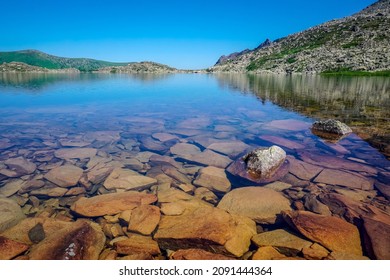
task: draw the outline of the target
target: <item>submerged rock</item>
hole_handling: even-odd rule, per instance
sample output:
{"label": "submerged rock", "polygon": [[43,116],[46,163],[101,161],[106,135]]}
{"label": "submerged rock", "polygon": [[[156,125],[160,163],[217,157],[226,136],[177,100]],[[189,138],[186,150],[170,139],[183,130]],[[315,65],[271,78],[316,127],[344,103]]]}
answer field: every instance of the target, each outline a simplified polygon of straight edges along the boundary
{"label": "submerged rock", "polygon": [[25,216],[22,211],[20,207],[14,200],[6,198],[1,198],[0,196],[0,233],[1,233],[7,229],[15,225],[21,220],[25,218]]}
{"label": "submerged rock", "polygon": [[88,217],[95,217],[107,215],[112,215],[117,214],[126,210],[130,210],[136,207],[141,205],[150,204],[156,201],[157,197],[153,194],[149,194],[136,192],[123,192],[121,193],[113,193],[101,195],[90,198],[81,198],[72,205],[71,210],[80,215]]}
{"label": "submerged rock", "polygon": [[229,257],[225,256],[225,255],[212,253],[201,249],[180,249],[173,253],[170,257],[170,259],[175,260],[233,260],[234,258]]}
{"label": "submerged rock", "polygon": [[77,184],[83,173],[82,169],[76,166],[70,165],[65,165],[53,169],[48,172],[45,176],[46,179],[59,186],[64,188],[74,186]]}
{"label": "submerged rock", "polygon": [[362,250],[360,236],[357,227],[339,218],[332,216],[324,216],[305,211],[291,211],[283,213],[285,220],[307,238],[322,245],[329,250],[337,252],[342,252],[360,256],[362,255]]}
{"label": "submerged rock", "polygon": [[28,253],[29,259],[36,260],[97,260],[104,246],[106,238],[99,225],[94,223],[80,220],[72,223],[49,236],[39,243],[31,248],[29,255]]}
{"label": "submerged rock", "polygon": [[278,216],[282,211],[291,210],[290,201],[281,194],[281,193],[268,188],[258,187],[244,187],[235,189],[225,195],[218,204],[218,207],[230,213],[248,217],[259,223],[266,224],[274,224],[276,221]]}
{"label": "submerged rock", "polygon": [[156,233],[154,237],[162,248],[174,250],[180,249],[199,248],[217,253],[229,253],[235,256],[239,257],[249,250],[250,239],[256,232],[255,223],[250,219],[246,217],[230,214],[221,209],[213,207],[206,203],[194,199],[189,201],[180,201],[166,204],[172,209],[176,209],[179,211],[170,211],[173,216],[164,215],[161,219]]}
{"label": "submerged rock", "polygon": [[107,178],[104,183],[104,187],[109,190],[121,189],[128,190],[142,190],[148,188],[153,185],[157,183],[156,179],[144,176],[134,171],[120,168],[115,168],[112,172]]}
{"label": "submerged rock", "polygon": [[9,260],[15,257],[28,250],[29,246],[26,244],[4,237],[0,236],[0,260]]}
{"label": "submerged rock", "polygon": [[200,187],[204,187],[212,191],[221,192],[225,193],[229,191],[230,191],[231,185],[229,180],[227,179],[226,174],[224,169],[218,168],[213,166],[209,166],[201,169],[200,170],[196,178],[193,182],[194,185]]}
{"label": "submerged rock", "polygon": [[327,119],[329,120],[322,121],[318,121],[314,122],[311,129],[313,134],[314,134],[324,139],[329,140],[337,141],[345,137],[351,133],[352,133],[352,131],[350,127],[349,127],[345,124],[337,120],[331,119]]}
{"label": "submerged rock", "polygon": [[35,164],[27,160],[23,157],[20,157],[16,158],[11,158],[4,161],[4,164],[8,166],[8,168],[16,173],[15,176],[11,176],[14,177],[18,177],[29,174],[32,174],[36,169],[37,168]]}

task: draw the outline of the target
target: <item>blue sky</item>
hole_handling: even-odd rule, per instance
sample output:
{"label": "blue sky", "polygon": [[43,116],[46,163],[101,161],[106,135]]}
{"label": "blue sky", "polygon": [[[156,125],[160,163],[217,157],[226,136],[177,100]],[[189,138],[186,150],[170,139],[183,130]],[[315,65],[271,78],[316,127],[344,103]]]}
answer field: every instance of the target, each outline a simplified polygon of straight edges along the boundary
{"label": "blue sky", "polygon": [[70,57],[86,57],[112,61],[128,62],[149,60],[171,65],[178,68],[195,69],[208,67],[214,64],[220,55],[255,47],[267,38],[273,40],[311,27],[329,20],[350,15],[375,2],[374,0],[328,0],[324,1],[302,0],[290,1],[278,0],[270,1],[242,0],[238,1],[206,0],[167,0],[161,1],[139,0],[97,0],[93,1],[71,0],[5,0],[0,2],[0,24],[1,28],[0,50],[5,51],[25,49],[36,49],[56,55]]}

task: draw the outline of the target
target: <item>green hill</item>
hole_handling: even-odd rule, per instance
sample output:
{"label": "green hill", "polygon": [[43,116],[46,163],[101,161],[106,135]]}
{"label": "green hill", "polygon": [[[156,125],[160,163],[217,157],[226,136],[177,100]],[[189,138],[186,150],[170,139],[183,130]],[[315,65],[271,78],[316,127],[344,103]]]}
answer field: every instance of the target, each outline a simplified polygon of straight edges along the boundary
{"label": "green hill", "polygon": [[71,58],[59,57],[51,55],[35,50],[21,50],[23,51],[0,52],[0,64],[5,63],[16,62],[20,62],[25,63],[29,65],[41,67],[49,69],[58,69],[75,68],[81,71],[91,71],[96,70],[100,68],[112,66],[125,66],[129,63],[117,63],[85,58]]}

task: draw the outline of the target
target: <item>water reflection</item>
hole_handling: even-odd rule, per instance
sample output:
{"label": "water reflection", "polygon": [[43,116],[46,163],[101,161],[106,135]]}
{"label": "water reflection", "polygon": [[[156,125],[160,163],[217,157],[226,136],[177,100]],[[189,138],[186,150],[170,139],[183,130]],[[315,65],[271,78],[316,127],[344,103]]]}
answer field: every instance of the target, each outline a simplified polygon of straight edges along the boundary
{"label": "water reflection", "polygon": [[300,75],[291,75],[287,76],[277,75],[218,74],[217,78],[221,87],[229,87],[245,93],[255,94],[262,102],[269,101],[280,106],[307,116],[320,119],[331,118],[336,118],[350,125],[356,133],[389,157],[390,153],[390,79],[383,77],[331,77]]}

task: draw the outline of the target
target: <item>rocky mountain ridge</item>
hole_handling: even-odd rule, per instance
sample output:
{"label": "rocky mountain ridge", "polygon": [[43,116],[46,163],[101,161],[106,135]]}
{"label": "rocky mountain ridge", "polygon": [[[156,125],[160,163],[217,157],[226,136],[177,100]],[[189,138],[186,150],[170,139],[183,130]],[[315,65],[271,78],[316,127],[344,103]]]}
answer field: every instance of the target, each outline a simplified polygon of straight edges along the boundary
{"label": "rocky mountain ridge", "polygon": [[298,72],[305,73],[318,73],[328,71],[381,71],[390,69],[390,36],[388,30],[390,30],[390,0],[381,0],[351,16],[336,20],[330,21],[303,31],[276,40],[272,43],[268,40],[252,51],[245,51],[220,58],[214,67],[210,68],[211,72],[263,72],[286,73]]}

